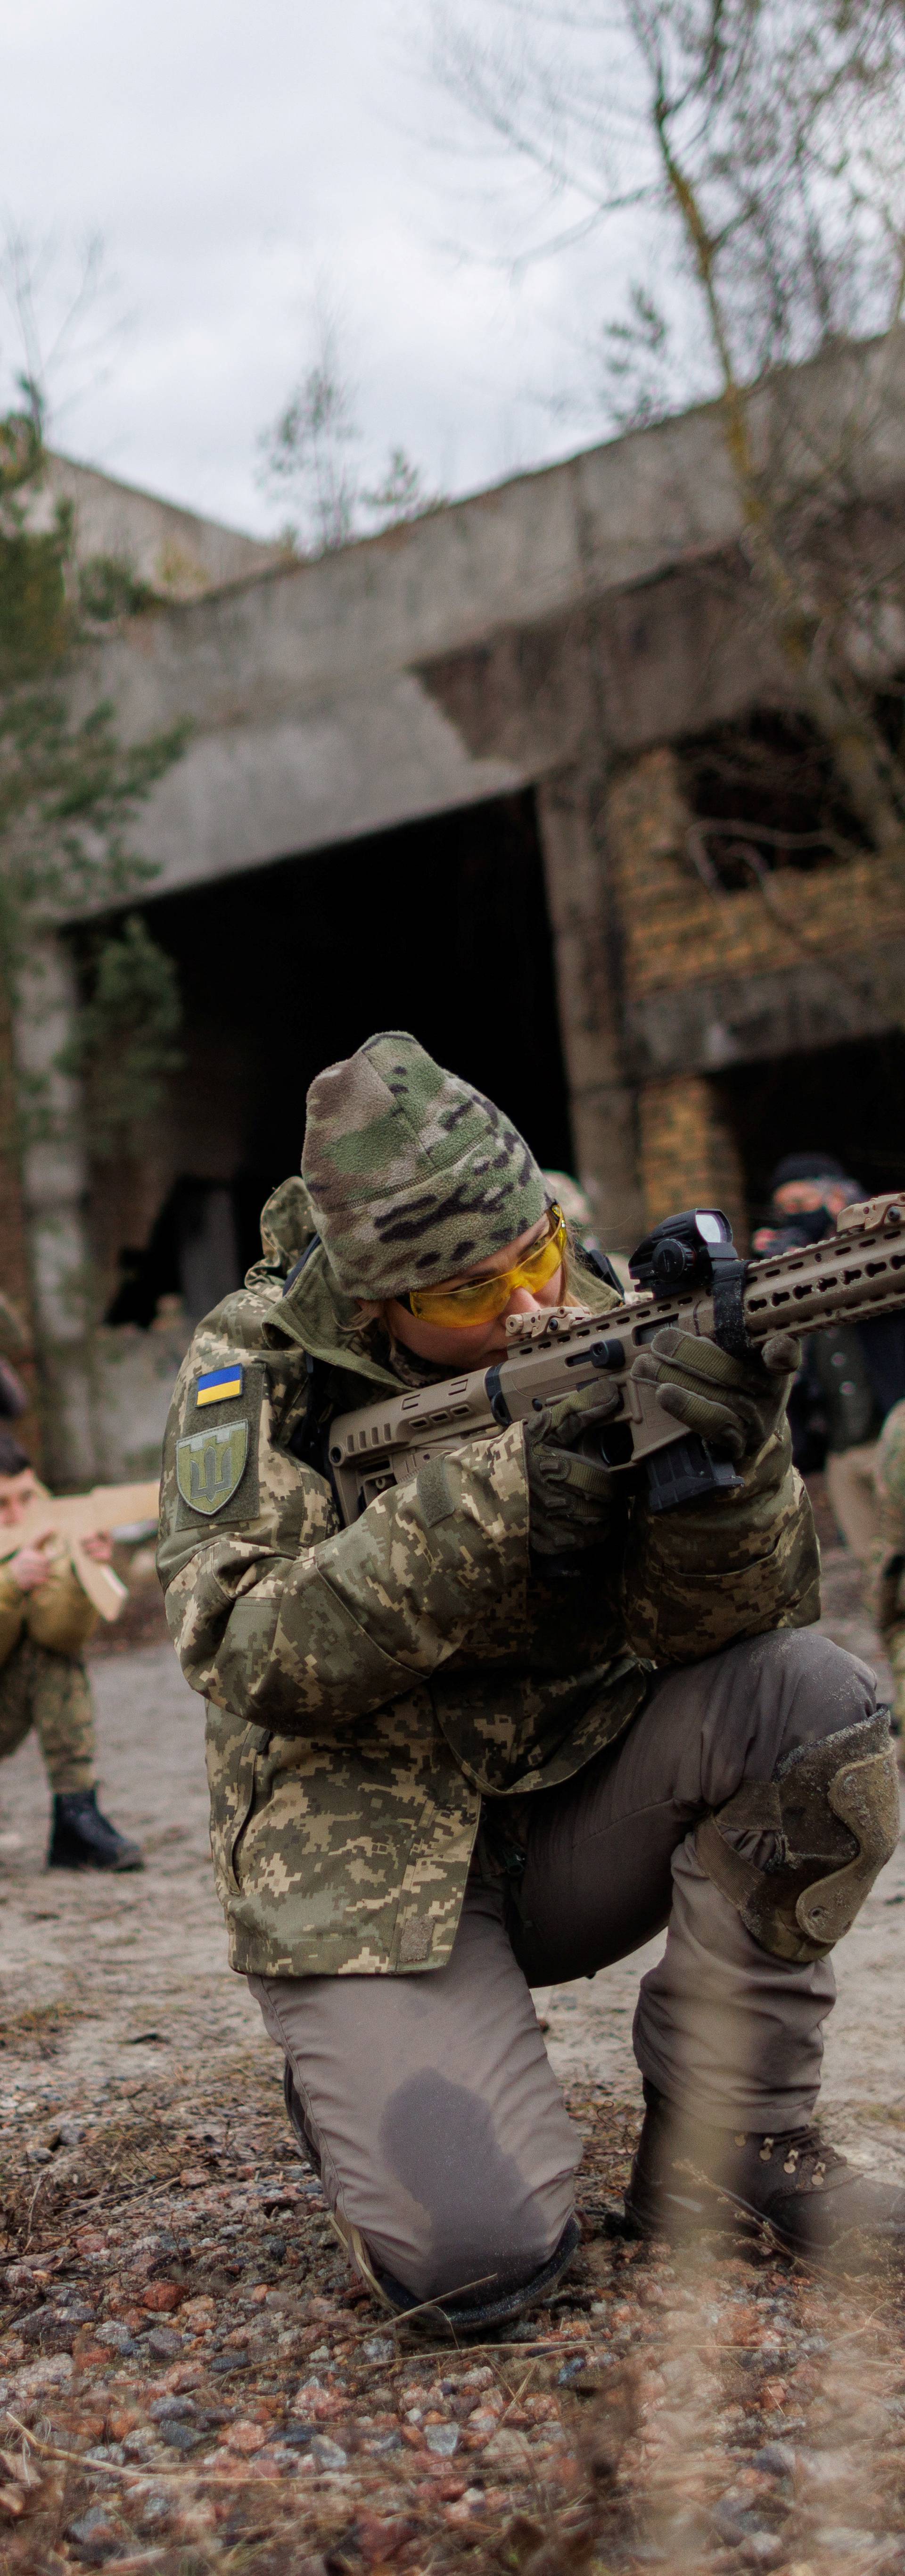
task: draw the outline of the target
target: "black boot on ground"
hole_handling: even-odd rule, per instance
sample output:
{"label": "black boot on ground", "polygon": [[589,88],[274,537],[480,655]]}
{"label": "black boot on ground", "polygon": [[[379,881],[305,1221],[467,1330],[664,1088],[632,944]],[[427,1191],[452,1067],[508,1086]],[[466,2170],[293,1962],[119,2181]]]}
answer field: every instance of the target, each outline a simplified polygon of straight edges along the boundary
{"label": "black boot on ground", "polygon": [[750,2220],[767,2220],[782,2246],[799,2257],[844,2271],[865,2271],[882,2259],[905,2254],[905,2189],[860,2174],[810,2126],[774,2134],[725,2130],[699,2122],[644,2081],[645,2117],[625,2201],[626,2217],[639,2234],[688,2241],[705,2229],[726,2229]]}
{"label": "black boot on ground", "polygon": [[51,1868],[88,1869],[122,1872],[143,1869],[144,1862],[140,1848],[121,1834],[97,1807],[96,1789],[92,1788],[72,1793],[59,1793],[54,1796],[52,1830],[46,1865]]}

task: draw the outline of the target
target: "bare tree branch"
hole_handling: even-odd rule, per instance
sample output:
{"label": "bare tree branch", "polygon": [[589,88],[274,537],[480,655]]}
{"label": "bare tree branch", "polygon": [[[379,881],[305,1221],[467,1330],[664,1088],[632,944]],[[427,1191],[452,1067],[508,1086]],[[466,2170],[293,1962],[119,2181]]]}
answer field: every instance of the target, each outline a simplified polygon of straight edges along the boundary
{"label": "bare tree branch", "polygon": [[[843,543],[826,553],[825,524],[860,506],[860,460],[882,424],[862,412],[821,429],[814,404],[809,425],[796,412],[793,378],[778,373],[899,318],[905,302],[905,8],[896,0],[702,0],[586,0],[455,0],[433,0],[431,65],[464,118],[537,182],[518,263],[600,236],[624,243],[633,217],[647,244],[658,298],[635,277],[626,316],[605,312],[599,342],[612,419],[639,421],[683,404],[691,387],[717,394],[754,587],[796,699],[828,747],[848,807],[869,843],[905,872],[905,765],[880,724],[863,666],[873,624],[873,652],[901,606],[898,545],[875,568],[872,594]],[[769,456],[755,449],[750,387],[767,375],[773,386]],[[709,353],[709,384],[701,388],[701,339]]]}

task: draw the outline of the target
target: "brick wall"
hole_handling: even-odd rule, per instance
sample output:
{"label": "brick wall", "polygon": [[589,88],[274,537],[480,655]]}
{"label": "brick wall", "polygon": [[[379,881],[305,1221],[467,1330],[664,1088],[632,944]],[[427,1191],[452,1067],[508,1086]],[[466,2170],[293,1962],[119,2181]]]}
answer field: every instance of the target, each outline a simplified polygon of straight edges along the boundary
{"label": "brick wall", "polygon": [[616,782],[610,795],[609,826],[620,887],[627,994],[633,998],[707,979],[789,968],[810,957],[835,960],[869,956],[905,934],[905,894],[881,859],[865,858],[803,872],[787,868],[772,875],[765,895],[757,887],[739,892],[711,891],[697,876],[688,846],[689,811],[682,798],[677,756],[665,745],[641,756]]}
{"label": "brick wall", "polygon": [[648,1226],[673,1212],[696,1206],[719,1206],[728,1216],[740,1249],[747,1250],[748,1237],[743,1169],[734,1139],[722,1107],[718,1085],[704,1076],[691,1075],[650,1082],[642,1087],[639,1102],[641,1173]]}

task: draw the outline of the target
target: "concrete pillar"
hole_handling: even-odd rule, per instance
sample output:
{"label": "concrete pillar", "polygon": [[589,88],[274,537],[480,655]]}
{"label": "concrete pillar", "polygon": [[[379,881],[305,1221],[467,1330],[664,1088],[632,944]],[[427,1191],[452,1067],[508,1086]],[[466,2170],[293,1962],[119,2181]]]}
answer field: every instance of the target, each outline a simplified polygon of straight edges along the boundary
{"label": "concrete pillar", "polygon": [[77,1486],[92,1482],[95,1475],[92,1386],[92,1332],[91,1265],[86,1223],[87,1163],[80,1137],[78,1087],[58,1071],[56,1060],[70,1032],[76,981],[64,944],[50,933],[37,944],[20,982],[13,1043],[31,1134],[23,1155],[22,1180],[41,1389],[44,1470],[52,1487]]}
{"label": "concrete pillar", "polygon": [[744,1178],[739,1152],[721,1102],[718,1083],[698,1074],[650,1081],[643,1085],[639,1097],[641,1160],[646,1226],[687,1207],[716,1205],[728,1215],[741,1250],[748,1249]]}
{"label": "concrete pillar", "polygon": [[623,1058],[619,922],[601,827],[599,784],[579,767],[542,783],[537,790],[538,819],[553,940],[562,1045],[568,1079],[577,1175],[591,1200],[601,1241],[610,1250],[630,1251],[645,1229],[639,1173],[634,1093]]}

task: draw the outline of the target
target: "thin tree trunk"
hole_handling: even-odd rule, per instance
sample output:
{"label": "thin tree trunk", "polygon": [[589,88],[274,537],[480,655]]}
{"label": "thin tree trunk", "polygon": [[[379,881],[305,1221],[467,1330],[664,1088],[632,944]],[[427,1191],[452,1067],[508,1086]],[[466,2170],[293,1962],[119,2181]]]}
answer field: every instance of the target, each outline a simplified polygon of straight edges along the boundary
{"label": "thin tree trunk", "polygon": [[896,778],[896,764],[864,702],[854,673],[849,683],[839,655],[835,672],[814,665],[814,618],[779,547],[751,450],[746,398],[736,376],[714,276],[714,249],[692,185],[673,154],[667,134],[667,104],[661,97],[655,107],[656,130],[664,172],[690,246],[707,307],[711,335],[723,378],[722,406],[725,442],[740,498],[744,528],[754,564],[770,606],[775,635],[794,680],[797,698],[826,741],[852,809],[875,847],[901,869],[905,863],[905,782]]}

